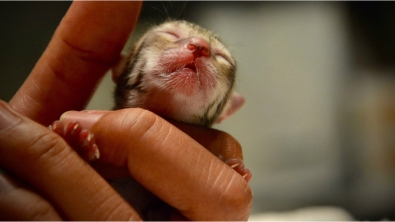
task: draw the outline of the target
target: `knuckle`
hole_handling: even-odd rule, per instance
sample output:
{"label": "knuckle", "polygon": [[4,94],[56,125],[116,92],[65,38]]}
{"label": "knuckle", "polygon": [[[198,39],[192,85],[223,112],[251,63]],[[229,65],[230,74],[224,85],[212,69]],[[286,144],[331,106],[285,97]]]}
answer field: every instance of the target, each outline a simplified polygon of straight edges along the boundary
{"label": "knuckle", "polygon": [[19,173],[29,178],[38,183],[42,183],[37,179],[37,175],[41,175],[45,172],[53,171],[53,170],[58,168],[67,161],[69,160],[68,155],[72,152],[66,141],[56,134],[49,130],[38,130],[32,133],[33,135],[26,137],[20,145],[23,147],[23,151],[17,153],[18,157],[14,157],[25,160],[25,167],[19,169]]}
{"label": "knuckle", "polygon": [[38,159],[42,158],[46,159],[51,158],[58,155],[60,153],[65,150],[67,145],[66,144],[59,136],[49,131],[48,132],[44,132],[39,135],[35,136],[31,141],[28,141],[27,148],[27,155],[34,157]]}

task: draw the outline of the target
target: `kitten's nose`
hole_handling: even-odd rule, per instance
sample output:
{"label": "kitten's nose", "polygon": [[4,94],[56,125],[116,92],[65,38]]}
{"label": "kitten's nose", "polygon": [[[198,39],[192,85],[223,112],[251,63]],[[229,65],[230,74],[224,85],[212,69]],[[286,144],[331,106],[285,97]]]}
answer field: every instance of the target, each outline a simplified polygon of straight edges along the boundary
{"label": "kitten's nose", "polygon": [[190,39],[190,41],[186,44],[186,48],[193,52],[193,54],[195,58],[203,56],[204,57],[210,57],[210,46],[208,42],[204,39],[202,38],[194,37]]}

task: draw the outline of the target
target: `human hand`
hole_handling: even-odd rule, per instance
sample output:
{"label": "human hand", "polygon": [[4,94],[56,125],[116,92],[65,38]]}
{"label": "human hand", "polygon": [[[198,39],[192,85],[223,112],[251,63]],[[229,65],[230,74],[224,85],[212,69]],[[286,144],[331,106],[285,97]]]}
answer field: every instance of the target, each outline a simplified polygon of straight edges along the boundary
{"label": "human hand", "polygon": [[[176,209],[183,215],[190,219],[199,220],[240,220],[247,219],[251,205],[251,193],[246,180],[206,149],[213,150],[219,146],[226,151],[221,152],[224,158],[233,157],[242,158],[240,144],[227,134],[216,130],[174,122],[178,128],[154,114],[146,110],[131,108],[114,111],[96,111],[68,112],[62,115],[61,122],[66,123],[76,121],[86,129],[92,132],[96,139],[96,143],[100,148],[101,157],[98,162],[113,166],[129,169],[125,175],[116,174],[116,177],[125,177],[130,175],[146,188]],[[107,168],[96,168],[106,178],[114,178],[114,173]],[[180,130],[180,127],[206,146],[204,147]]]}
{"label": "human hand", "polygon": [[[178,210],[181,214],[190,219],[199,220],[238,220],[247,219],[251,205],[251,193],[245,180],[221,161],[172,125],[148,111],[137,109],[130,110],[126,109],[107,113],[98,119],[94,115],[91,130],[98,136],[97,141],[101,148],[104,163],[119,167],[127,167],[130,173],[137,181]],[[3,129],[0,133],[0,153],[2,157],[0,163],[6,169],[24,180],[38,192],[40,197],[28,190],[14,188],[2,195],[0,215],[6,216],[16,211],[18,216],[31,215],[29,211],[21,213],[20,203],[11,197],[23,196],[28,207],[32,200],[39,211],[32,216],[49,216],[40,219],[59,219],[60,215],[69,220],[139,219],[138,214],[116,194],[106,182],[69,147],[65,143],[62,139],[46,128],[39,125],[10,109],[5,103],[1,102],[0,107],[3,108],[0,122]],[[132,144],[126,150],[124,144]],[[36,215],[45,210],[45,215]],[[116,130],[107,131],[108,128]],[[6,217],[2,219],[11,219]]]}
{"label": "human hand", "polygon": [[[135,2],[124,3],[92,2],[75,2],[72,6],[60,25],[47,49],[22,87],[9,103],[17,111],[41,124],[46,125],[59,118],[62,113],[70,109],[77,110],[83,109],[99,81],[106,71],[115,63],[124,44],[136,20],[140,4]],[[33,188],[34,192],[23,188],[23,192],[30,192],[32,198],[24,199],[17,203],[13,202],[3,202],[8,208],[0,209],[4,212],[11,207],[20,211],[20,204],[37,203],[48,207],[52,219],[60,218],[74,220],[80,220],[139,219],[134,210],[122,200],[101,177],[80,158],[55,134],[18,114],[14,113],[21,120],[17,125],[2,131],[3,139],[1,143],[1,156],[0,165],[13,175],[17,176]],[[163,190],[157,190],[157,181],[152,178],[147,178],[152,189],[164,196],[165,200],[174,204],[178,210],[190,219],[217,218],[238,218],[247,219],[251,206],[251,192],[244,180],[236,190],[236,194],[229,198],[237,198],[241,194],[242,198],[235,202],[223,202],[223,209],[213,208],[209,209],[200,202],[196,206],[192,203],[180,203]],[[214,161],[214,166],[226,166],[212,155],[204,155],[200,157],[208,158],[202,162],[196,161],[197,166],[202,166],[211,173],[212,166],[207,167],[207,159],[210,164]],[[33,219],[40,219],[44,215],[27,210],[25,215],[37,216]],[[229,168],[225,168],[224,172],[233,177],[236,173]],[[177,190],[182,198],[186,195],[191,196],[190,192]],[[219,133],[220,139],[225,140],[232,137]],[[183,140],[195,143],[190,138],[182,134]],[[15,140],[11,135],[21,136],[24,140]],[[171,131],[176,129],[169,124],[163,123]],[[215,201],[218,196],[214,195],[207,200]],[[202,148],[194,145],[200,155]],[[211,189],[219,188],[217,181]],[[208,189],[207,185],[196,189]],[[235,179],[237,184],[241,177],[236,174],[239,179]],[[226,192],[217,194],[227,196]],[[169,184],[176,183],[172,179]],[[108,158],[103,153],[102,158]],[[232,187],[233,181],[228,186]],[[194,178],[195,181],[202,178]],[[17,191],[22,189],[13,189]]]}

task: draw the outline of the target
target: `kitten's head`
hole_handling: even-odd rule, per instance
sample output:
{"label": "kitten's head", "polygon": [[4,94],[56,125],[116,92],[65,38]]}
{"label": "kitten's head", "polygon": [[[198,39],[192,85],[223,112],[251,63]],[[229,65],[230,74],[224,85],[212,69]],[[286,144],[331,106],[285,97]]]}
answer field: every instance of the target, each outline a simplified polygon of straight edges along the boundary
{"label": "kitten's head", "polygon": [[225,114],[224,109],[231,100],[235,78],[236,62],[224,45],[213,33],[194,24],[183,21],[170,21],[150,29],[135,45],[130,55],[127,67],[120,78],[116,78],[118,83],[117,96],[120,92],[122,97],[117,99],[118,108],[131,107],[140,107],[148,109],[162,116],[184,122],[202,125],[209,125],[222,118],[220,113]]}

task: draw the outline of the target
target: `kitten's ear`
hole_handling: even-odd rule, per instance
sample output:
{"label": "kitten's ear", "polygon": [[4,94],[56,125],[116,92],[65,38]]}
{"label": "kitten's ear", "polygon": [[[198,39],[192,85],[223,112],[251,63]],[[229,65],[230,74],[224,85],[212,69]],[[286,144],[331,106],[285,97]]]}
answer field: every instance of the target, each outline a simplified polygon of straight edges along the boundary
{"label": "kitten's ear", "polygon": [[245,102],[245,98],[242,95],[235,91],[232,92],[234,93],[232,93],[228,103],[220,115],[216,123],[219,123],[226,119],[232,115],[236,112],[243,106]]}
{"label": "kitten's ear", "polygon": [[123,54],[120,54],[120,57],[116,65],[111,69],[112,75],[112,79],[114,83],[117,83],[118,81],[118,79],[122,74],[126,66],[128,60],[127,55]]}

